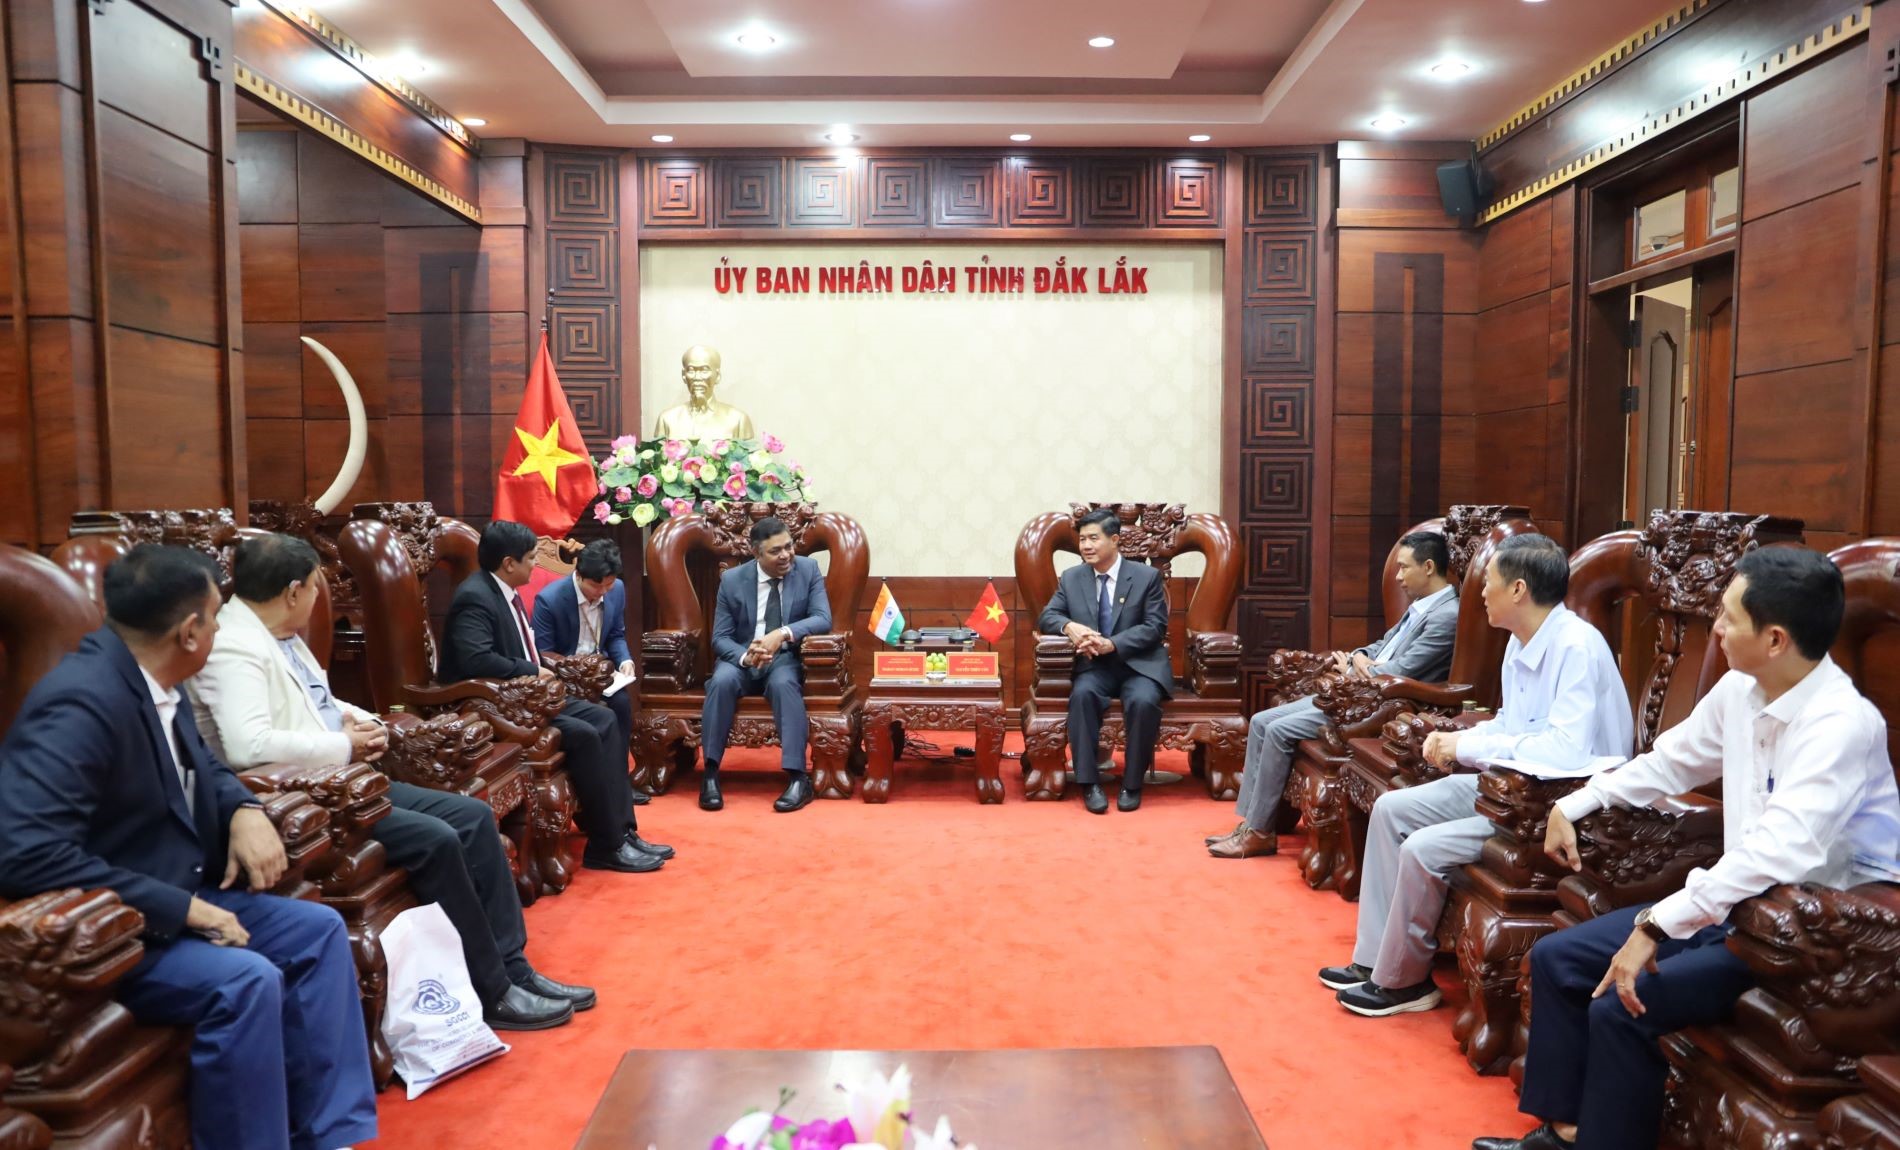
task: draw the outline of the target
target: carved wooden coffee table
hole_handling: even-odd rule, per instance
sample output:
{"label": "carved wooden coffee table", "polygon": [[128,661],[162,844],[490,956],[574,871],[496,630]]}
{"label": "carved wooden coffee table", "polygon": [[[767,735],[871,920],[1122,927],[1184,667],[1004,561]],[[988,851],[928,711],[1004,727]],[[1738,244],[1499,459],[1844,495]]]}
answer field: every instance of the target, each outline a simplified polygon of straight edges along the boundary
{"label": "carved wooden coffee table", "polygon": [[623,1058],[578,1143],[576,1150],[701,1150],[748,1110],[774,1107],[782,1086],[797,1092],[781,1113],[795,1121],[843,1116],[834,1083],[872,1071],[887,1074],[906,1064],[913,1076],[912,1111],[920,1127],[934,1129],[939,1116],[947,1117],[959,1142],[985,1147],[1086,1147],[1097,1150],[1167,1147],[1173,1150],[1266,1150],[1266,1146],[1217,1049],[1209,1046],[1099,1049],[896,1052],[804,1051],[629,1051]]}
{"label": "carved wooden coffee table", "polygon": [[895,762],[903,729],[938,730],[971,729],[975,739],[976,795],[980,803],[1002,803],[1004,794],[1000,771],[1005,715],[999,687],[992,685],[879,686],[874,682],[862,713],[862,735],[867,764],[860,791],[866,803],[885,803],[889,798]]}

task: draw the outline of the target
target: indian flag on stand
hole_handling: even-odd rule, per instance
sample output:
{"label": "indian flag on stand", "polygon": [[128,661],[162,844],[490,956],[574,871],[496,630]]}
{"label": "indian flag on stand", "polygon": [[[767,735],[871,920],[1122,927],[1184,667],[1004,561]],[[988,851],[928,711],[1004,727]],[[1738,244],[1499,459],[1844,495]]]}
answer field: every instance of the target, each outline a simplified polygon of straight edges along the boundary
{"label": "indian flag on stand", "polygon": [[894,645],[898,643],[905,628],[905,618],[887,583],[883,583],[878,597],[872,606],[869,630],[888,644]]}

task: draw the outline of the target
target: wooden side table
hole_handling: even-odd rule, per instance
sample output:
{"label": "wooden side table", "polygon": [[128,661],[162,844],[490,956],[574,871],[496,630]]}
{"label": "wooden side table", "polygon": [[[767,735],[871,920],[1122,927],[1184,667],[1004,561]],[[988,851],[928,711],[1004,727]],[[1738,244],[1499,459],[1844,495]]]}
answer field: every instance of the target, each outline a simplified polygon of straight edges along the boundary
{"label": "wooden side table", "polygon": [[899,741],[904,727],[933,730],[970,729],[975,735],[976,796],[980,803],[1002,803],[1004,794],[1000,771],[1005,718],[1000,688],[993,686],[940,685],[879,687],[874,682],[862,713],[863,744],[867,759],[861,794],[866,803],[888,802]]}

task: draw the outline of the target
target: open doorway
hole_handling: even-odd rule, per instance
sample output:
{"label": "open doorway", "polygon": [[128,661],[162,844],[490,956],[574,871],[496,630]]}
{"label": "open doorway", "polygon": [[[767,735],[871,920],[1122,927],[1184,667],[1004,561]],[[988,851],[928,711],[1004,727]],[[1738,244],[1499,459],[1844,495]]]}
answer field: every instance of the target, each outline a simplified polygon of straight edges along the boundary
{"label": "open doorway", "polygon": [[1628,378],[1622,397],[1626,422],[1622,521],[1641,526],[1651,510],[1721,507],[1726,504],[1726,435],[1733,309],[1732,260],[1722,257],[1671,278],[1631,289],[1628,306],[1629,334]]}

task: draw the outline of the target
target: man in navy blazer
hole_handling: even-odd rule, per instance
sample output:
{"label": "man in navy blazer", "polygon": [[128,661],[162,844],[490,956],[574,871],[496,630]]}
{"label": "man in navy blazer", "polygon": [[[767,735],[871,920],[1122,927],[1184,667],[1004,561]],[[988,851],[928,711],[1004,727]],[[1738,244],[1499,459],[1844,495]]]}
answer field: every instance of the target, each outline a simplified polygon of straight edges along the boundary
{"label": "man in navy blazer", "polygon": [[376,1108],[356,975],[343,920],[327,906],[265,894],[283,875],[287,860],[277,832],[237,775],[205,746],[179,685],[202,667],[212,648],[221,601],[211,560],[189,549],[142,545],[106,569],[103,588],[108,622],[33,687],[0,748],[0,894],[13,899],[66,888],[108,888],[145,917],[145,952],[119,986],[119,998],[141,1024],[193,1026],[189,1105],[193,1146],[199,1148],[327,1150],[376,1138]]}
{"label": "man in navy blazer", "polygon": [[748,537],[755,558],[724,573],[717,594],[712,640],[717,663],[706,687],[701,733],[705,767],[700,800],[701,809],[718,810],[724,806],[717,774],[740,697],[763,694],[770,702],[781,745],[781,765],[790,777],[784,793],[774,802],[774,810],[784,814],[804,807],[815,796],[806,765],[807,717],[802,694],[802,666],[796,650],[806,637],[831,631],[832,621],[822,573],[814,560],[798,555],[788,527],[774,516],[754,522]]}
{"label": "man in navy blazer", "polygon": [[[612,540],[596,539],[585,546],[570,577],[545,585],[536,596],[531,620],[537,648],[542,652],[569,656],[597,653],[606,656],[620,673],[631,675],[635,668],[626,637],[626,589],[620,578],[623,568],[620,550]],[[627,754],[632,724],[632,691],[627,687],[603,700],[618,721],[620,754]],[[650,797],[637,789],[632,793],[635,805],[644,805]]]}
{"label": "man in navy blazer", "polygon": [[1118,697],[1124,706],[1125,760],[1118,810],[1138,810],[1143,782],[1154,758],[1163,701],[1172,694],[1173,676],[1167,645],[1168,609],[1160,573],[1146,564],[1125,562],[1119,552],[1120,521],[1109,509],[1098,509],[1081,518],[1077,529],[1078,549],[1084,562],[1062,573],[1055,595],[1038,619],[1041,633],[1068,637],[1078,656],[1068,704],[1068,730],[1073,768],[1089,813],[1105,814],[1108,805],[1099,783],[1097,752],[1102,717],[1109,702]]}

